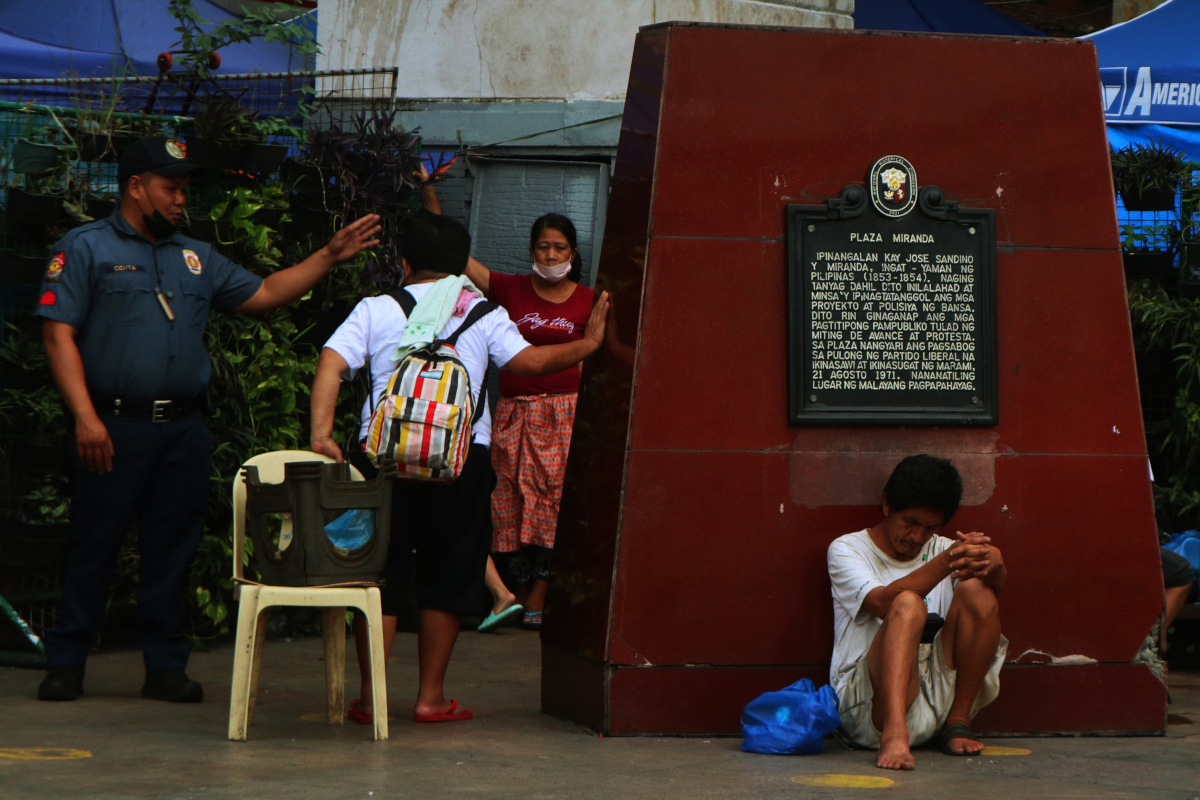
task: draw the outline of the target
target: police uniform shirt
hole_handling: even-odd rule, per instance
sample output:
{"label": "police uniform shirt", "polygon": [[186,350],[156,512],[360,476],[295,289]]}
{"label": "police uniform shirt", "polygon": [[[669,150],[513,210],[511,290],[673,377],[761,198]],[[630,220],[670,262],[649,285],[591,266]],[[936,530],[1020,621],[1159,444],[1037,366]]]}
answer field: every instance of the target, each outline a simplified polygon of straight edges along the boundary
{"label": "police uniform shirt", "polygon": [[[210,245],[176,233],[151,243],[132,227],[117,208],[110,217],[72,230],[51,249],[53,254],[44,279],[36,315],[70,325],[78,330],[77,341],[89,390],[99,395],[146,400],[191,398],[206,390],[212,366],[203,338],[210,307],[229,311],[254,296],[263,280],[215,252]],[[160,288],[176,319],[168,320],[154,289]]]}

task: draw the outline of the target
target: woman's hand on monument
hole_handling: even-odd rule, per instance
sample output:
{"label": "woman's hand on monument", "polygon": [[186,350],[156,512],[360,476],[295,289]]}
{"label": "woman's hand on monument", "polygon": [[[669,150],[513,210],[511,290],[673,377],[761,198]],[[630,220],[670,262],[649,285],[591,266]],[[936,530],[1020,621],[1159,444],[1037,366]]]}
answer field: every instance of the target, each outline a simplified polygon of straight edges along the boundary
{"label": "woman's hand on monument", "polygon": [[585,332],[585,337],[593,343],[598,350],[604,342],[610,300],[608,291],[603,291],[600,295],[592,310]]}

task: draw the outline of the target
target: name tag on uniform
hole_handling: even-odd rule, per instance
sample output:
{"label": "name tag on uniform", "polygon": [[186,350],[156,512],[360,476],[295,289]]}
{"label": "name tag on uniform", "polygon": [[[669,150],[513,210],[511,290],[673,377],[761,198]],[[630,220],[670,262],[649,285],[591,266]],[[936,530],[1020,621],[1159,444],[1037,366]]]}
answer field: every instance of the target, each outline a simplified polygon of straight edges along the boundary
{"label": "name tag on uniform", "polygon": [[126,264],[120,264],[116,265],[109,265],[104,268],[104,274],[113,274],[135,272],[146,272],[145,268],[138,265]]}

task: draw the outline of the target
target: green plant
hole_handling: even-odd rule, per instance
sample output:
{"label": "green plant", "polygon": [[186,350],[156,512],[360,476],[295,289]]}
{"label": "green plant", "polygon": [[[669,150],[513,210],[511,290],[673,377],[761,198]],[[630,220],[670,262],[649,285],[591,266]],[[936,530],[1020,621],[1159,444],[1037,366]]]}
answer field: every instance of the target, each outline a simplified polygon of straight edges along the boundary
{"label": "green plant", "polygon": [[66,476],[61,474],[53,474],[43,483],[25,493],[21,501],[22,514],[26,522],[34,524],[61,524],[69,521],[70,501]]}
{"label": "green plant", "polygon": [[1179,150],[1164,144],[1160,141],[1149,145],[1133,144],[1123,148],[1110,150],[1111,163],[1115,188],[1126,198],[1133,197],[1141,198],[1148,191],[1174,193],[1185,173],[1186,162]]}
{"label": "green plant", "polygon": [[256,38],[289,45],[303,56],[320,53],[314,34],[303,25],[287,24],[280,20],[269,10],[254,12],[245,10],[241,19],[230,19],[214,25],[199,14],[190,0],[169,0],[168,11],[179,24],[175,29],[181,37],[171,49],[181,55],[179,62],[189,76],[208,78],[212,66],[211,55],[231,44],[248,42]]}
{"label": "green plant", "polygon": [[[256,125],[263,138],[271,136],[288,137],[301,145],[307,142],[307,133],[304,128],[294,125],[291,120],[274,116],[269,116],[261,120],[256,121]],[[311,87],[303,85],[302,89],[311,89]]]}
{"label": "green plant", "polygon": [[231,145],[262,141],[263,135],[256,121],[256,113],[242,107],[237,99],[230,97],[214,96],[205,100],[194,119],[194,127],[199,138],[216,145]]}
{"label": "green plant", "polygon": [[1155,492],[1157,501],[1171,512],[1179,523],[1192,528],[1200,523],[1200,301],[1172,297],[1161,287],[1147,281],[1140,281],[1130,285],[1129,298],[1137,348],[1141,353],[1162,348],[1173,354],[1175,397],[1174,408],[1169,418],[1162,423],[1146,426],[1149,451],[1159,456],[1165,468],[1156,469],[1156,473]]}
{"label": "green plant", "polygon": [[1180,239],[1180,230],[1174,225],[1170,223],[1154,225],[1135,225],[1129,224],[1120,226],[1122,237],[1122,246],[1125,251],[1131,253],[1168,251],[1174,249]]}
{"label": "green plant", "polygon": [[278,266],[282,254],[273,237],[274,230],[266,224],[255,219],[254,214],[262,208],[287,208],[286,196],[281,188],[274,186],[261,186],[257,190],[246,187],[239,187],[230,191],[224,199],[211,208],[210,217],[213,221],[226,223],[231,230],[229,241],[219,239],[219,244],[231,249],[234,256],[241,256],[241,260],[263,265]]}

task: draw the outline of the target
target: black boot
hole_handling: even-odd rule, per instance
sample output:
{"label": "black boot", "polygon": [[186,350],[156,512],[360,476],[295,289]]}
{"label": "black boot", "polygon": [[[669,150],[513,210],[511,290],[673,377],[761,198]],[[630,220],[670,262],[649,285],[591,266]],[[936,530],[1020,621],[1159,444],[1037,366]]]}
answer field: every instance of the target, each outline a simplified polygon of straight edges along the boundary
{"label": "black boot", "polygon": [[84,665],[78,666],[50,666],[47,676],[41,684],[38,691],[38,699],[44,701],[74,701],[83,694]]}
{"label": "black boot", "polygon": [[199,682],[189,679],[184,670],[170,670],[148,671],[141,695],[146,698],[182,703],[197,703],[203,701],[203,689]]}

